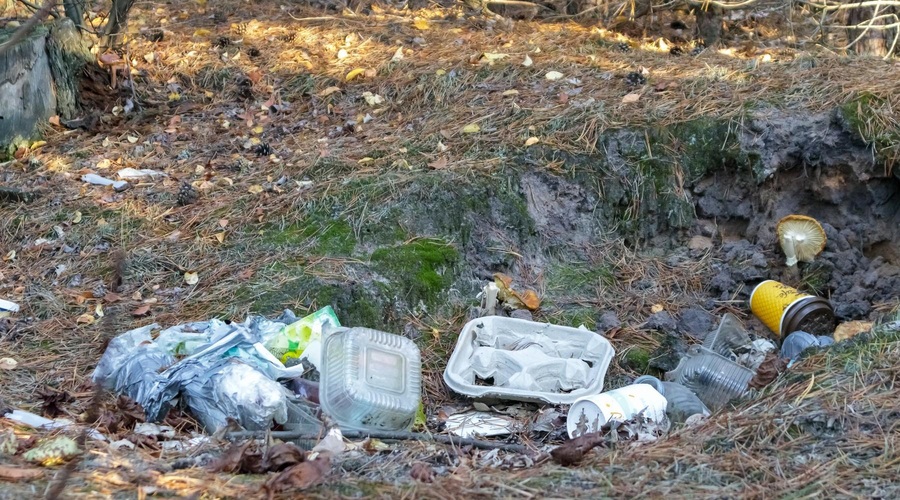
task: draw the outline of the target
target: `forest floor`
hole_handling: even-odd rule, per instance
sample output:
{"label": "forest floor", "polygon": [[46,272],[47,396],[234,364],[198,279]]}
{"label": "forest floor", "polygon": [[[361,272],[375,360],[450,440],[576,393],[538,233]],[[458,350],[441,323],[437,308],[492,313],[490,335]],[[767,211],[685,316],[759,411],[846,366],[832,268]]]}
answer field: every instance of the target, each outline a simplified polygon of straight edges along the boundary
{"label": "forest floor", "polygon": [[[87,83],[84,98],[92,105],[78,127],[53,119],[42,141],[22,148],[0,167],[0,183],[39,195],[28,203],[0,202],[0,298],[20,304],[21,309],[0,322],[0,374],[0,406],[81,422],[99,410],[105,419],[91,425],[112,440],[127,439],[138,445],[132,450],[89,439],[68,466],[42,467],[26,463],[21,453],[60,431],[34,430],[0,418],[0,445],[12,434],[15,454],[0,446],[0,498],[36,498],[61,487],[63,498],[234,497],[278,496],[343,497],[378,496],[394,498],[525,497],[899,497],[900,401],[896,396],[900,348],[896,288],[841,318],[875,321],[872,332],[807,356],[767,387],[692,426],[679,426],[655,440],[608,439],[576,465],[563,466],[548,453],[563,442],[564,433],[528,430],[541,415],[565,410],[525,405],[504,406],[524,427],[497,442],[525,445],[526,453],[408,441],[356,443],[332,459],[330,467],[310,467],[291,487],[278,475],[214,473],[209,467],[229,444],[218,437],[206,439],[188,412],[169,415],[176,437],[135,434],[141,413],[108,393],[96,397],[89,379],[110,338],[151,322],[165,327],[213,318],[241,321],[250,313],[274,317],[287,307],[299,315],[332,304],[343,323],[391,329],[415,339],[423,354],[425,430],[440,434],[446,413],[471,408],[471,403],[447,389],[440,376],[488,271],[505,271],[546,300],[535,319],[600,330],[601,313],[613,310],[620,323],[603,329],[617,351],[607,379],[618,382],[653,370],[648,358],[665,341],[646,324],[650,315],[700,306],[714,318],[734,312],[760,336],[764,329],[746,307],[746,289],[711,292],[711,279],[723,264],[737,273],[747,263],[722,261],[716,236],[676,261],[666,260],[673,246],[687,247],[691,230],[673,231],[659,248],[621,236],[635,215],[610,226],[606,240],[583,237],[585,265],[563,267],[565,252],[529,257],[551,237],[534,233],[512,242],[522,192],[508,180],[523,167],[571,180],[567,157],[604,158],[602,138],[621,129],[656,131],[709,119],[738,130],[750,114],[764,108],[812,115],[843,109],[860,141],[878,160],[870,176],[899,193],[891,169],[900,152],[896,61],[848,57],[797,39],[814,28],[807,15],[787,20],[781,10],[727,16],[723,43],[706,48],[691,39],[692,19],[672,13],[601,29],[601,23],[561,19],[510,20],[467,15],[457,7],[341,14],[289,3],[224,1],[185,5],[138,3],[123,54],[132,70],[116,90],[104,79]],[[454,233],[441,224],[458,209],[480,213],[471,200],[439,210],[406,198],[472,184],[513,200],[482,212],[505,224],[487,229],[497,246],[479,248],[494,259],[486,265],[471,251],[471,226]],[[865,255],[878,265],[879,277],[857,275],[855,286],[884,289],[900,262],[888,243]],[[89,172],[111,178],[127,167],[158,171],[121,192],[81,181]],[[824,294],[828,288],[807,275],[802,287]],[[655,188],[680,193],[680,184]],[[433,190],[410,190],[431,181]]]}

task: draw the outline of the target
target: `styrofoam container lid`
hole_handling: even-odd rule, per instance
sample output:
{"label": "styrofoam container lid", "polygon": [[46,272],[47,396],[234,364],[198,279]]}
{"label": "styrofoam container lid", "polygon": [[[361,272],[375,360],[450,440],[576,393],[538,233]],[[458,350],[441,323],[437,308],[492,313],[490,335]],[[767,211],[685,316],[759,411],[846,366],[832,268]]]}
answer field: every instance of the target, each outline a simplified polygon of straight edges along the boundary
{"label": "styrofoam container lid", "polygon": [[[458,393],[476,398],[499,399],[552,404],[571,404],[581,397],[602,392],[606,372],[615,350],[606,338],[590,330],[497,316],[489,316],[474,319],[468,322],[459,335],[457,343],[444,372],[444,380],[451,389]],[[520,339],[519,348],[531,342],[547,343],[563,346],[562,350],[570,356],[562,359],[581,359],[587,361],[589,381],[584,387],[565,392],[555,392],[528,390],[507,387],[477,384],[472,366],[473,357],[477,347],[476,336],[478,332]]]}

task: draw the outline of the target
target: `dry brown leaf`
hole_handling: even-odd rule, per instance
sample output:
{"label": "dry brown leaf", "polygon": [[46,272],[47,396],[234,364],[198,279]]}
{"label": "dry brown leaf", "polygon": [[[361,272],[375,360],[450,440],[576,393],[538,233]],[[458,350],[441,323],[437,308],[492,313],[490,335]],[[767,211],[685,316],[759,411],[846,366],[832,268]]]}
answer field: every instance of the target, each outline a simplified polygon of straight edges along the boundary
{"label": "dry brown leaf", "polygon": [[103,297],[103,301],[109,304],[110,303],[114,303],[119,301],[123,298],[122,297],[115,293],[109,292]]}
{"label": "dry brown leaf", "polygon": [[626,95],[622,98],[622,103],[633,103],[638,102],[640,98],[640,94],[638,93],[630,93]]}
{"label": "dry brown leaf", "polygon": [[76,318],[76,323],[78,324],[89,325],[95,322],[95,317],[91,314],[85,313]]}
{"label": "dry brown leaf", "polygon": [[447,168],[448,164],[447,158],[442,156],[433,162],[429,163],[428,162],[428,166],[434,169],[439,170]]}
{"label": "dry brown leaf", "polygon": [[330,456],[327,454],[320,454],[315,460],[299,463],[270,478],[265,484],[264,488],[271,493],[288,490],[305,489],[320,483],[331,469]]}
{"label": "dry brown leaf", "polygon": [[252,277],[254,273],[255,272],[251,269],[246,269],[238,273],[237,277],[242,280],[246,280]]}
{"label": "dry brown leaf", "polygon": [[138,317],[146,315],[150,312],[150,306],[148,305],[143,305],[131,312],[132,316]]}
{"label": "dry brown leaf", "polygon": [[850,321],[838,325],[833,335],[835,342],[840,342],[851,338],[861,333],[868,332],[872,329],[873,323],[864,321]]}
{"label": "dry brown leaf", "polygon": [[61,126],[60,119],[58,115],[52,115],[48,120],[51,125],[57,126]]}
{"label": "dry brown leaf", "polygon": [[43,476],[43,470],[36,468],[24,468],[0,464],[0,479],[7,481],[13,481],[30,480]]}
{"label": "dry brown leaf", "polygon": [[431,466],[423,462],[417,462],[411,467],[410,476],[417,481],[429,483],[433,482],[435,475]]}

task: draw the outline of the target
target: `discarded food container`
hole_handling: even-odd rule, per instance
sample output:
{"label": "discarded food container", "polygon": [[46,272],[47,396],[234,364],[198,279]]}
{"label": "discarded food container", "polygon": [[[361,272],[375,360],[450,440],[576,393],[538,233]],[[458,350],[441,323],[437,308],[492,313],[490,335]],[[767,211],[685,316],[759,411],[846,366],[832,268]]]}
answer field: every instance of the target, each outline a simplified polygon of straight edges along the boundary
{"label": "discarded food container", "polygon": [[602,392],[606,371],[615,352],[609,341],[600,335],[583,328],[575,328],[497,316],[475,318],[466,324],[462,331],[444,372],[444,380],[453,391],[476,398],[493,398],[551,404],[571,404],[581,397]]}
{"label": "discarded food container", "polygon": [[749,382],[754,377],[754,372],[702,346],[692,346],[685,357],[681,359],[675,370],[666,373],[666,380],[681,384],[696,394],[703,403],[710,409],[714,411],[722,407],[732,399],[743,395],[747,390]]}
{"label": "discarded food container", "polygon": [[[267,349],[287,367],[296,365],[305,354],[318,369],[319,363],[322,336],[324,330],[340,327],[339,321],[331,306],[327,306],[281,329],[278,333],[267,340],[264,344]],[[316,352],[306,352],[308,348]]]}
{"label": "discarded food container", "polygon": [[716,331],[706,337],[703,345],[713,351],[729,358],[735,350],[748,346],[751,342],[748,335],[742,326],[740,320],[731,313],[726,313],[723,317]]}
{"label": "discarded food container", "polygon": [[689,417],[693,415],[698,414],[705,416],[709,416],[710,412],[704,403],[688,388],[678,383],[666,381],[662,381],[655,377],[646,375],[634,379],[634,384],[647,384],[652,386],[667,399],[666,413],[670,420],[674,422],[684,422]]}
{"label": "discarded food container", "polygon": [[420,351],[413,342],[404,337],[367,328],[339,328],[329,333],[324,340],[319,393],[322,409],[329,415],[345,430],[406,430],[412,427],[420,401],[421,369]]}
{"label": "discarded food container", "polygon": [[824,298],[802,293],[793,288],[773,280],[766,280],[755,287],[750,296],[750,306],[753,313],[779,338],[783,338],[794,331],[801,330],[817,335],[830,335],[834,329],[835,318],[832,305]]}
{"label": "discarded food container", "polygon": [[634,384],[599,394],[581,397],[574,402],[569,409],[567,420],[567,429],[569,437],[573,439],[582,435],[598,432],[612,420],[623,422],[633,418],[639,414],[650,421],[661,422],[665,420],[666,414],[667,400],[653,386],[646,384]]}
{"label": "discarded food container", "polygon": [[793,361],[805,350],[812,347],[825,347],[834,343],[834,339],[828,336],[815,336],[803,331],[795,331],[790,334],[784,339],[781,349],[781,358],[788,359]]}

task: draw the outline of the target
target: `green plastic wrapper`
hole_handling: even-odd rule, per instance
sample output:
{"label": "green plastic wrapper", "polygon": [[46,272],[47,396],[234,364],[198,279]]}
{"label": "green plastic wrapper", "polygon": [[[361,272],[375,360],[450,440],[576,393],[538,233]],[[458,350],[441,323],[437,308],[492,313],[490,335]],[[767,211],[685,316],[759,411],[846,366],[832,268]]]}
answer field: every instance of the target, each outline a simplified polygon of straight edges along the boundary
{"label": "green plastic wrapper", "polygon": [[306,349],[312,342],[321,341],[323,332],[329,329],[340,327],[339,321],[331,306],[327,306],[283,328],[264,344],[268,351],[277,358],[287,367],[295,366]]}

